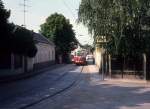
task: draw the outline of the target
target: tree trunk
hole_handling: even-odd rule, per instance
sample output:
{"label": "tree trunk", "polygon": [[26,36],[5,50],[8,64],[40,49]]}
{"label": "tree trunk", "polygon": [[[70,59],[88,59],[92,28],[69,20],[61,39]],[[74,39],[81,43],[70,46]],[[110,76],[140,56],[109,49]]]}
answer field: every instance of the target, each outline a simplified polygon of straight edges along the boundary
{"label": "tree trunk", "polygon": [[125,70],[125,55],[123,55],[123,62],[122,73],[122,77],[123,79],[123,74]]}
{"label": "tree trunk", "polygon": [[111,55],[109,53],[109,73],[110,79],[112,77],[111,68]]}
{"label": "tree trunk", "polygon": [[101,62],[102,74],[102,80],[104,80],[104,56],[102,52],[101,58]]}
{"label": "tree trunk", "polygon": [[147,79],[146,70],[146,55],[147,54],[143,53],[143,67],[144,79],[145,81]]}

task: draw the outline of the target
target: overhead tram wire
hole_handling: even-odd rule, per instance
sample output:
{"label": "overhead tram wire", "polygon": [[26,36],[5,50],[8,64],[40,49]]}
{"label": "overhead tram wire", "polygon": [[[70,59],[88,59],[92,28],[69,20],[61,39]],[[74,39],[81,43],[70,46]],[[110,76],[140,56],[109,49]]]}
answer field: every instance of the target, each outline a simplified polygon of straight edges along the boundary
{"label": "overhead tram wire", "polygon": [[76,18],[75,15],[72,10],[67,3],[63,0],[61,0],[64,5],[71,14],[73,17],[76,22]]}
{"label": "overhead tram wire", "polygon": [[[77,21],[76,23],[77,19],[75,16],[75,15],[72,10],[67,3],[63,0],[61,0],[64,5],[71,14],[75,22],[75,28],[79,28],[78,27],[77,23],[76,25]],[[77,36],[81,36],[78,34],[77,32]]]}
{"label": "overhead tram wire", "polygon": [[[72,7],[75,9],[75,6],[72,4],[73,0],[72,1],[71,3],[70,0],[68,0],[68,2],[71,6]],[[76,5],[76,4],[75,3],[75,5]]]}

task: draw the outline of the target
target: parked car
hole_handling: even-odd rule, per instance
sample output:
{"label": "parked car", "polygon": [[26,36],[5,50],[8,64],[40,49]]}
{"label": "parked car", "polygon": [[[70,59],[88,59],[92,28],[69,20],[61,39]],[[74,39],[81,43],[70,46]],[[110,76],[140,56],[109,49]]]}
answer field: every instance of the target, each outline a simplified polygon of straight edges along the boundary
{"label": "parked car", "polygon": [[90,65],[94,64],[95,62],[94,56],[90,54],[91,55],[87,55],[86,58],[86,63]]}

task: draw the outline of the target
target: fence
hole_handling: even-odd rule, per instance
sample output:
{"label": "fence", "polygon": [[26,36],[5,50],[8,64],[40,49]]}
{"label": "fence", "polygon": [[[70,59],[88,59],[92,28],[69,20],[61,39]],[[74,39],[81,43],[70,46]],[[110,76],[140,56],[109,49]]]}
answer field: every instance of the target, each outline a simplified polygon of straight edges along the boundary
{"label": "fence", "polygon": [[[108,57],[110,56],[105,54],[103,57],[104,65],[103,64],[103,68],[105,75],[106,76],[107,76],[115,78],[129,78],[133,79],[131,78],[142,79],[150,79],[150,56],[147,56],[145,60],[144,57],[144,55],[138,56],[128,56],[124,57],[120,56],[111,56],[111,58]],[[99,70],[102,71],[102,68]]]}

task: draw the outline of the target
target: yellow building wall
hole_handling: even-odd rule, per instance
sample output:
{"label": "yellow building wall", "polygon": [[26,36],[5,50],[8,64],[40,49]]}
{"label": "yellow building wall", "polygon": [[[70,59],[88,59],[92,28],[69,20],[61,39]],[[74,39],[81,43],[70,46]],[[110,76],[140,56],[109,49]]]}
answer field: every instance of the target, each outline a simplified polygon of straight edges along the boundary
{"label": "yellow building wall", "polygon": [[101,59],[102,49],[97,47],[96,48],[94,54],[95,59],[95,63],[100,69],[101,65]]}

